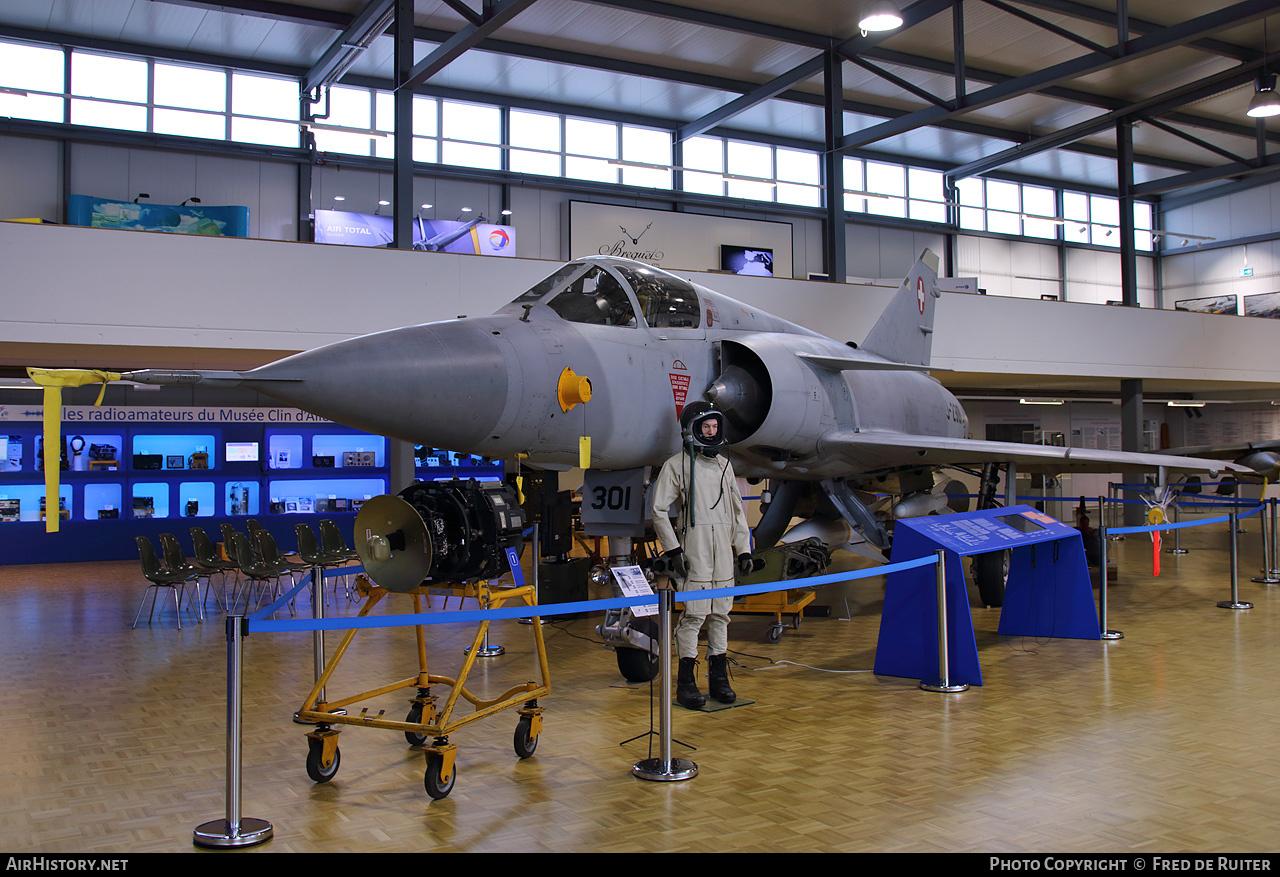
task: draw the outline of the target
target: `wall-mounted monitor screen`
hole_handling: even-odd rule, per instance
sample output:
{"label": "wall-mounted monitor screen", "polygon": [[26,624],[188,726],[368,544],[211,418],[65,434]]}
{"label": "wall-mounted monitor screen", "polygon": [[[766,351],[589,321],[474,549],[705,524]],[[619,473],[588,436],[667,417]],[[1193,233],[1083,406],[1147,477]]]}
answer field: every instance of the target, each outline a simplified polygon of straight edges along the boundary
{"label": "wall-mounted monitor screen", "polygon": [[259,442],[227,442],[226,447],[226,453],[225,458],[227,462],[255,462],[259,460]]}
{"label": "wall-mounted monitor screen", "polygon": [[721,254],[721,269],[740,275],[773,276],[773,250],[769,248],[759,248],[722,244],[720,248]]}

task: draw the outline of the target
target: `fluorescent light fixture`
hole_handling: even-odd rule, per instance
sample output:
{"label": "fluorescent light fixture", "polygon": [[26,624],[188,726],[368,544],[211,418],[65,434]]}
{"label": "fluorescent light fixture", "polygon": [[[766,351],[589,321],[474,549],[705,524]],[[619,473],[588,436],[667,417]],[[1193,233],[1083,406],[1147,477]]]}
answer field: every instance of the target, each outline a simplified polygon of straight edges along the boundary
{"label": "fluorescent light fixture", "polygon": [[876,0],[866,5],[858,23],[860,30],[864,32],[882,32],[896,29],[904,23],[900,12],[896,5],[888,0]]}
{"label": "fluorescent light fixture", "polygon": [[1029,405],[1061,405],[1065,403],[1065,399],[1025,397],[1019,399],[1020,404]]}
{"label": "fluorescent light fixture", "polygon": [[331,125],[313,122],[303,121],[298,123],[300,128],[315,132],[322,131],[355,134],[382,139],[390,139],[394,133],[375,129],[357,128],[335,125]]}
{"label": "fluorescent light fixture", "polygon": [[389,206],[391,202],[387,200],[379,200],[378,203],[379,206]]}
{"label": "fluorescent light fixture", "polygon": [[501,215],[504,216],[511,216],[513,211],[509,209],[505,209],[501,211]]}
{"label": "fluorescent light fixture", "polygon": [[345,196],[339,195],[335,195],[334,197],[333,195],[333,200],[341,202],[341,201],[345,201]]}
{"label": "fluorescent light fixture", "polygon": [[425,203],[421,205],[421,209],[430,209],[434,206],[433,205],[429,203]]}
{"label": "fluorescent light fixture", "polygon": [[1205,407],[1206,403],[1202,401],[1182,400],[1170,400],[1166,403],[1168,407],[1195,408],[1201,408]]}

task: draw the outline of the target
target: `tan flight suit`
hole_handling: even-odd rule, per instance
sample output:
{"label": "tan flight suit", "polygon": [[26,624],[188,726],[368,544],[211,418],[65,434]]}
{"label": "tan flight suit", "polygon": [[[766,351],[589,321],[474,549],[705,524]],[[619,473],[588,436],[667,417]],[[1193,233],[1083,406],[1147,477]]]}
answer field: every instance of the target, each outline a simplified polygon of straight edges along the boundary
{"label": "tan flight suit", "polygon": [[[734,584],[737,554],[750,552],[750,535],[735,474],[726,456],[707,457],[698,452],[694,453],[694,492],[693,527],[688,527],[684,519],[686,490],[689,474],[689,454],[683,450],[665,461],[655,485],[651,517],[663,552],[682,547],[689,576],[678,590],[685,591],[729,587]],[[703,623],[707,622],[709,655],[724,654],[727,650],[727,628],[733,599],[727,596],[713,600],[695,600],[686,603],[675,630],[678,658],[697,658],[697,637]],[[673,503],[678,503],[678,526],[683,538],[678,537],[668,518],[668,511]]]}

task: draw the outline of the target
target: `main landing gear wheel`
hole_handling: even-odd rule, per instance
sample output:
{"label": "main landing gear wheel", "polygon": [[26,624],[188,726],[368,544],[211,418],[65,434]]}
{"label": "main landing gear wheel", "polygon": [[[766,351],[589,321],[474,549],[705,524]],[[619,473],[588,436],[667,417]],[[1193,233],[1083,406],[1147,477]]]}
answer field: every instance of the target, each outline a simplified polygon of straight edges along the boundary
{"label": "main landing gear wheel", "polygon": [[535,753],[538,744],[539,736],[532,736],[532,718],[524,715],[519,721],[514,734],[513,743],[515,753],[522,759],[527,759]]}
{"label": "main landing gear wheel", "polygon": [[997,551],[975,556],[973,561],[972,572],[982,603],[988,607],[1002,607],[1010,561],[1009,551]]}
{"label": "main landing gear wheel", "polygon": [[448,780],[442,780],[441,775],[444,760],[443,756],[437,753],[427,753],[424,779],[425,790],[431,798],[438,800],[446,798],[451,792],[455,784],[457,772],[456,764]]}
{"label": "main landing gear wheel", "polygon": [[337,773],[340,763],[340,750],[334,749],[332,762],[326,766],[322,764],[323,744],[314,740],[309,742],[309,750],[306,762],[306,770],[309,777],[316,783],[324,783],[330,781]]}
{"label": "main landing gear wheel", "polygon": [[[414,703],[411,707],[405,719],[406,723],[420,724],[422,719],[423,711],[423,706],[419,703]],[[406,740],[410,746],[423,746],[427,740],[426,735],[420,733],[409,731],[404,732]]]}
{"label": "main landing gear wheel", "polygon": [[[619,671],[628,682],[638,683],[651,681],[658,673],[658,656],[646,650],[619,646],[615,651]],[[657,639],[658,632],[656,623],[651,617],[632,620],[631,627],[649,636],[652,641]]]}

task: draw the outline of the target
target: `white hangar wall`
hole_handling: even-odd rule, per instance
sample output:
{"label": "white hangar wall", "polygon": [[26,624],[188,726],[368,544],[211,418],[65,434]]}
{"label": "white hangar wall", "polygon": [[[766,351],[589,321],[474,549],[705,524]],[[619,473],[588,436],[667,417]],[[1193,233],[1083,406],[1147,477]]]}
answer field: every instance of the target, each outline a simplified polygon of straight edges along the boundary
{"label": "white hangar wall", "polygon": [[[59,220],[65,208],[63,192],[128,200],[145,191],[154,203],[178,203],[194,195],[207,204],[236,204],[250,207],[250,237],[294,241],[310,237],[298,223],[299,173],[294,161],[243,154],[211,154],[0,135],[0,218],[35,217]],[[1058,281],[1059,271],[1060,252],[1066,255],[1066,300],[1099,303],[1119,298],[1119,258],[1117,253],[963,234],[957,238],[957,276],[977,276],[989,294],[1035,299],[1061,293]],[[594,201],[653,209],[671,208],[658,191],[651,197],[625,193],[591,194],[558,190],[550,177],[545,185],[510,186],[508,198],[520,256],[559,261],[572,257],[563,234],[565,205],[571,200]],[[863,278],[893,278],[903,273],[925,246],[943,252],[942,232],[877,225],[870,217],[853,219],[846,226],[848,276]],[[392,174],[358,167],[340,161],[312,168],[310,193],[313,206],[373,213],[380,200],[391,200]],[[433,178],[419,173],[414,183],[414,204],[433,204],[424,217],[454,219],[463,205],[496,219],[502,208],[502,186],[481,181]],[[798,217],[774,212],[764,203],[758,206],[698,207],[697,213],[791,223],[793,230],[793,275],[799,279],[822,271],[822,221],[815,217]],[[1155,305],[1150,257],[1139,257],[1139,301],[1145,308]]]}
{"label": "white hangar wall", "polygon": [[[554,268],[555,261],[502,258],[0,222],[0,263],[5,266],[6,307],[0,313],[0,344],[82,345],[187,349],[292,351],[402,325],[492,312]],[[1278,324],[1269,320],[1231,320],[1212,315],[948,293],[938,303],[933,364],[962,372],[1103,376],[1280,383],[1280,359],[1273,355]],[[726,294],[842,340],[862,340],[893,291],[884,287],[679,272]]]}
{"label": "white hangar wall", "polygon": [[[1235,295],[1240,314],[1244,313],[1243,296],[1280,291],[1280,240],[1272,239],[1280,228],[1280,184],[1272,183],[1167,212],[1160,219],[1161,227],[1175,231],[1161,243],[1184,251],[1162,258],[1166,307],[1172,308],[1178,300],[1205,297]],[[1191,249],[1193,238],[1185,248],[1175,232],[1211,237],[1216,241],[1202,241],[1201,249]],[[1214,245],[1218,241],[1251,240],[1252,242],[1223,247]],[[1241,276],[1241,270],[1247,267],[1253,270],[1250,276]]]}

